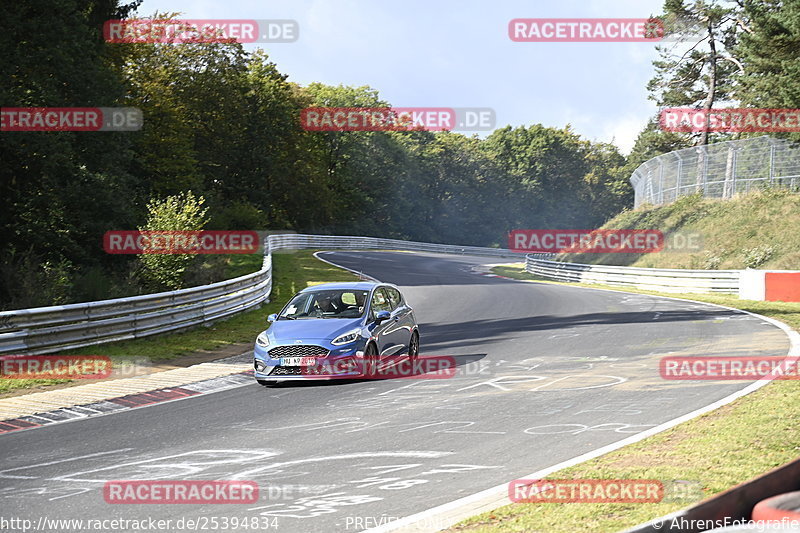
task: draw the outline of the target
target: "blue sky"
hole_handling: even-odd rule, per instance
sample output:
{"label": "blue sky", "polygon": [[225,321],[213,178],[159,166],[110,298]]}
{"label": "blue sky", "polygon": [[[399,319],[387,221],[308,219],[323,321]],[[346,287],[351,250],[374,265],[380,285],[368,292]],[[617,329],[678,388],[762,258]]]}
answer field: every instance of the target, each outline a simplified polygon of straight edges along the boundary
{"label": "blue sky", "polygon": [[497,113],[497,126],[539,124],[560,128],[569,123],[578,134],[590,140],[613,142],[627,154],[637,135],[658,108],[647,97],[646,84],[653,72],[651,62],[656,56],[654,43],[516,43],[507,38],[507,24],[513,18],[646,18],[659,13],[664,0],[405,0],[401,1],[357,0],[145,0],[137,13],[146,17],[156,12],[181,12],[184,18],[293,19],[299,22],[300,38],[294,43],[245,45],[249,48],[262,47],[290,80],[303,85],[316,81],[334,85],[368,85],[380,91],[381,97],[397,107],[492,107]]}

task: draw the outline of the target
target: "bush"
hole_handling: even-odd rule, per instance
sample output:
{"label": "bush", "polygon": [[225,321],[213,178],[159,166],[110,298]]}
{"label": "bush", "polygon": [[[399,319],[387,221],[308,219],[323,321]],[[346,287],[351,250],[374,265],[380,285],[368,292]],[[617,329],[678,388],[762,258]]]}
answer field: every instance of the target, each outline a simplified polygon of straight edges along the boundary
{"label": "bush", "polygon": [[73,289],[72,278],[75,270],[73,265],[66,259],[42,261],[33,251],[29,250],[25,252],[8,254],[0,265],[0,276],[2,280],[0,291],[2,306],[5,310],[10,310],[63,304],[70,303]]}
{"label": "bush", "polygon": [[[206,215],[208,209],[203,207],[205,201],[203,197],[196,198],[191,191],[174,196],[170,196],[163,200],[153,200],[147,205],[148,217],[145,226],[139,228],[140,231],[201,231],[209,221]],[[140,276],[147,287],[153,291],[183,289],[188,267],[196,260],[196,256],[189,254],[180,254],[144,253],[139,256],[140,267]]]}
{"label": "bush", "polygon": [[759,246],[754,248],[744,250],[744,254],[743,260],[747,268],[756,268],[762,265],[772,258],[775,252],[775,248],[771,246]]}

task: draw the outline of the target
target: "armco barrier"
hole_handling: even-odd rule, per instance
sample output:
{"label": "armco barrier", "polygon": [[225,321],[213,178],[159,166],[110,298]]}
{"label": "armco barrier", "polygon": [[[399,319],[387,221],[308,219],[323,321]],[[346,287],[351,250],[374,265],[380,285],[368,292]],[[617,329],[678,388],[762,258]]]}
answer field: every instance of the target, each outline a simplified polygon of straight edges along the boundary
{"label": "armco barrier", "polygon": [[[275,234],[266,238],[263,269],[245,276],[204,286],[154,294],[94,302],[0,312],[0,353],[40,354],[175,331],[213,322],[260,305],[268,301],[272,286],[271,251],[283,249],[367,249],[417,251],[521,259],[520,254],[506,249],[448,245],[367,237],[289,234]],[[709,292],[738,293],[740,284],[740,270],[699,270],[655,269],[567,263],[542,259],[543,254],[526,255],[526,270],[531,273],[556,280],[598,283],[671,292]]]}
{"label": "armco barrier", "polygon": [[739,290],[739,282],[740,270],[701,270],[661,269],[581,264],[544,260],[526,256],[526,271],[532,274],[556,280],[589,283],[595,283],[676,293],[702,293],[715,292],[736,294]]}
{"label": "armco barrier", "polygon": [[370,237],[315,235],[291,234],[278,234],[267,237],[272,250],[285,249],[367,249],[390,250],[417,251],[467,255],[474,255],[507,258],[521,258],[521,254],[506,249],[438,244]]}
{"label": "armco barrier", "polygon": [[41,354],[115,341],[132,339],[186,328],[222,319],[260,304],[267,300],[271,290],[271,255],[266,254],[260,271],[233,279],[204,286],[139,296],[92,302],[0,312],[0,353]]}
{"label": "armco barrier", "polygon": [[518,257],[518,254],[502,249],[444,245],[365,237],[350,237],[315,235],[278,234],[266,238],[263,266],[258,272],[214,284],[167,292],[101,301],[0,312],[0,353],[29,354],[42,354],[116,341],[140,338],[156,334],[176,331],[216,321],[260,305],[268,301],[272,285],[271,250],[315,248],[328,249],[385,249],[480,255],[499,257]]}

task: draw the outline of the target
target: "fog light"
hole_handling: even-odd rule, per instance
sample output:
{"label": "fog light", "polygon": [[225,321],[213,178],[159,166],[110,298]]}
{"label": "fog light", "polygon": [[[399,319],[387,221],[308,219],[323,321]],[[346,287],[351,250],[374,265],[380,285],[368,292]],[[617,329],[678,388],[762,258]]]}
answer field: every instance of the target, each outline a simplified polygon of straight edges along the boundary
{"label": "fog light", "polygon": [[257,359],[255,360],[254,361],[254,366],[255,370],[259,372],[263,372],[266,368],[267,365],[262,361]]}

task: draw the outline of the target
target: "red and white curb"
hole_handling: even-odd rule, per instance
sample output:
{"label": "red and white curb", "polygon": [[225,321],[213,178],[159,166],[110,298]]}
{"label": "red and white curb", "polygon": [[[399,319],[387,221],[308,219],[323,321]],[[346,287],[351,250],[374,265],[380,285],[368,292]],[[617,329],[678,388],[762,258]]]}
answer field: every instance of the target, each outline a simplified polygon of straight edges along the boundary
{"label": "red and white curb", "polygon": [[71,406],[0,421],[0,434],[37,428],[58,423],[84,419],[127,410],[134,409],[239,387],[245,385],[253,383],[253,371],[247,371],[225,376],[220,376],[179,386],[169,387],[115,397],[96,402]]}

